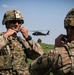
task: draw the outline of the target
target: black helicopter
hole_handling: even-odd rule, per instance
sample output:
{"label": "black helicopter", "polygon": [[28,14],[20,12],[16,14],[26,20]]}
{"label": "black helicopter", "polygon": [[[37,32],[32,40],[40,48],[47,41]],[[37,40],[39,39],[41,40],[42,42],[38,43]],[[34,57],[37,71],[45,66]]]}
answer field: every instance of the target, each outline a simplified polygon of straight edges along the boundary
{"label": "black helicopter", "polygon": [[32,35],[37,36],[44,36],[49,35],[49,32],[51,31],[47,31],[47,33],[43,33],[39,31],[34,31],[36,32],[32,33]]}

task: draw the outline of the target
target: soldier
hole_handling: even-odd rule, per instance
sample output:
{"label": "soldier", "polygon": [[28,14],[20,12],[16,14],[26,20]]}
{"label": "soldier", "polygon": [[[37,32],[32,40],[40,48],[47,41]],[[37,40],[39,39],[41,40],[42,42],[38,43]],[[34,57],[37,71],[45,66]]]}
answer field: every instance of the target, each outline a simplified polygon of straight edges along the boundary
{"label": "soldier", "polygon": [[32,75],[49,75],[51,71],[53,74],[54,75],[74,75],[74,8],[70,10],[66,16],[64,22],[64,26],[67,32],[68,42],[61,47],[56,47],[48,52],[45,53],[32,62],[29,68],[29,70],[31,74]]}
{"label": "soldier", "polygon": [[[40,45],[32,40],[32,38],[29,34],[28,36],[28,29],[25,27],[20,26],[24,23],[24,21],[23,17],[20,11],[16,10],[10,10],[8,11],[4,14],[4,15],[3,19],[2,24],[6,26],[7,30],[8,31],[0,33],[0,75],[29,75],[29,72],[26,64],[27,62],[27,58],[29,58],[33,60],[39,56],[43,54],[43,51]],[[21,34],[22,34],[24,38],[23,39],[19,36],[17,36],[18,31],[19,32],[21,32]]]}
{"label": "soldier", "polygon": [[[74,35],[72,32],[73,29],[73,27],[72,27],[70,32],[68,27],[68,25],[72,19],[69,18],[69,17],[74,17],[74,12],[72,12],[70,10],[65,18],[65,20],[64,20],[64,27],[66,29],[67,35],[61,34],[55,39],[55,47],[61,47],[64,46],[64,44],[65,44],[72,41],[71,39],[71,34]],[[74,11],[74,9],[71,10]],[[73,20],[72,23],[74,23]],[[71,13],[71,16],[70,13]],[[73,26],[73,25],[72,26]]]}

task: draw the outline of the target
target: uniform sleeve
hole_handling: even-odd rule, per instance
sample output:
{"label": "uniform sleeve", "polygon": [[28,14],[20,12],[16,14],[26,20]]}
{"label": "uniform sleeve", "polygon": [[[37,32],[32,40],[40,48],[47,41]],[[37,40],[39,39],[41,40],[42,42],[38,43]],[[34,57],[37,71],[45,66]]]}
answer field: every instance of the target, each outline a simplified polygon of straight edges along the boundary
{"label": "uniform sleeve", "polygon": [[45,53],[36,59],[31,63],[29,67],[29,71],[31,75],[49,75],[52,71],[54,67],[55,69],[55,65],[54,65],[56,62],[58,55],[57,53],[53,53],[55,52],[54,49],[50,51]]}
{"label": "uniform sleeve", "polygon": [[23,46],[24,50],[25,54],[26,52],[27,58],[29,58],[33,60],[35,59],[44,53],[42,47],[36,42],[32,40],[27,41],[22,39],[21,37],[18,37],[18,39]]}
{"label": "uniform sleeve", "polygon": [[29,66],[29,71],[31,75],[49,75],[49,72],[51,72],[51,68],[53,63],[52,61],[54,60],[49,60],[49,56],[48,53],[44,53],[43,55],[39,57],[31,63],[30,68]]}
{"label": "uniform sleeve", "polygon": [[[26,43],[28,43],[27,46],[28,47],[26,52],[27,52],[26,55],[27,53],[27,57],[33,60],[35,59],[44,53],[42,47],[36,42],[32,40],[30,40]],[[30,46],[28,46],[28,45],[29,45]]]}
{"label": "uniform sleeve", "polygon": [[2,35],[0,35],[0,49],[4,47],[8,42],[6,38]]}
{"label": "uniform sleeve", "polygon": [[43,50],[39,43],[36,42],[32,40],[31,41],[30,39],[29,44],[33,50],[41,55],[45,52]]}

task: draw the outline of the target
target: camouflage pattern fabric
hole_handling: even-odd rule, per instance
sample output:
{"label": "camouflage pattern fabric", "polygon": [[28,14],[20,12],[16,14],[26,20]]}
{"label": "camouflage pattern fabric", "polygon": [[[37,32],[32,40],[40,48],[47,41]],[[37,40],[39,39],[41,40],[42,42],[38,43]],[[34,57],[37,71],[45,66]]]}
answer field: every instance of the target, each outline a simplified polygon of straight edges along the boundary
{"label": "camouflage pattern fabric", "polygon": [[3,26],[6,22],[6,21],[13,20],[20,20],[23,25],[24,21],[23,16],[20,11],[16,10],[9,10],[11,11],[7,11],[4,15],[4,17],[2,22]]}
{"label": "camouflage pattern fabric", "polygon": [[[36,58],[41,55],[42,55],[43,52],[41,47],[39,46],[38,48],[38,44],[34,42],[33,43],[33,39],[31,43],[31,40],[29,43],[26,41],[22,39],[18,39],[18,37],[14,38],[11,36],[10,36],[7,40],[4,36],[0,35],[0,43],[1,41],[0,46],[0,60],[3,60],[1,61],[0,62],[0,75],[30,75],[28,69],[27,64],[26,66],[26,62],[27,58],[30,58],[34,60]],[[37,50],[37,49],[40,51],[39,53]],[[32,52],[30,53],[28,52]],[[34,54],[35,52],[35,56]],[[10,61],[9,59],[10,57]],[[33,55],[32,53],[33,52]],[[34,56],[36,57],[33,57]]]}
{"label": "camouflage pattern fabric", "polygon": [[74,75],[74,41],[70,42],[72,43],[67,43],[65,46],[68,51],[69,51],[69,55],[71,59],[72,65],[71,69],[72,75]]}
{"label": "camouflage pattern fabric", "polygon": [[39,57],[31,63],[30,68],[29,66],[29,70],[31,74],[32,75],[49,75],[52,71],[53,75],[74,75],[74,41],[70,42],[72,43],[68,43],[64,46],[66,47],[61,47],[53,49],[48,52],[43,54],[43,55]]}

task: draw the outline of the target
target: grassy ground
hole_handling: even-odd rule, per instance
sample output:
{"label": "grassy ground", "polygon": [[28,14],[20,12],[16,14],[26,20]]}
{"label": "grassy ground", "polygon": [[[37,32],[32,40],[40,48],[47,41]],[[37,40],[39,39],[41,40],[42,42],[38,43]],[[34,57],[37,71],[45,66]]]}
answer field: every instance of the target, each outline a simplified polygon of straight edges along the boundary
{"label": "grassy ground", "polygon": [[[54,49],[54,45],[42,43],[39,43],[43,49],[44,51],[45,52],[46,52],[52,49],[53,47]],[[28,64],[26,65],[31,65],[29,64],[33,61],[29,59],[28,60]],[[53,75],[51,72],[50,75]]]}
{"label": "grassy ground", "polygon": [[42,43],[39,43],[43,49],[44,51],[45,52],[50,50],[55,47],[54,46],[54,45]]}

